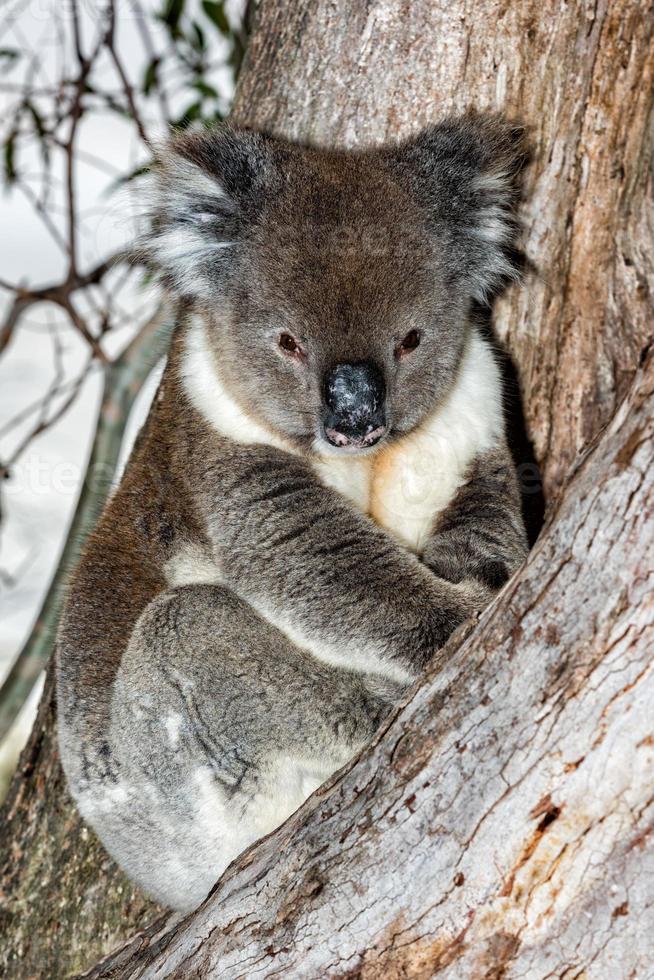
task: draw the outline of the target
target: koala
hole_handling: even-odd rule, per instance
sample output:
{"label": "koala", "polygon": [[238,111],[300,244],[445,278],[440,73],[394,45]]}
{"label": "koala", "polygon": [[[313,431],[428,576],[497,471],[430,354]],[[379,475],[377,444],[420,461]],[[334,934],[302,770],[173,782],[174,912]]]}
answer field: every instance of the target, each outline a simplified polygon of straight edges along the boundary
{"label": "koala", "polygon": [[89,540],[72,581],[57,642],[59,740],[62,763],[81,813],[134,882],[163,905],[186,911],[200,904],[228,864],[250,844],[279,825],[331,774],[357,753],[455,628],[484,607],[524,560],[527,546],[516,474],[505,432],[499,368],[478,314],[519,271],[519,183],[525,152],[522,134],[497,116],[467,115],[438,124],[401,143],[357,151],[311,148],[258,132],[223,127],[179,136],[167,148],[150,188],[148,229],[140,248],[174,298],[179,314],[160,388],[122,479]]}

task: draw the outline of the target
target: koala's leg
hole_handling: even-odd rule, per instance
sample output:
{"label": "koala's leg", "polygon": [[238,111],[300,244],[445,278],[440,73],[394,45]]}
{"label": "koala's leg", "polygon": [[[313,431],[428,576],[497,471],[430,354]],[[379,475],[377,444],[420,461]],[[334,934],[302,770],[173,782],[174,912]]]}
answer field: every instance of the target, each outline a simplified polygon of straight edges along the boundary
{"label": "koala's leg", "polygon": [[136,626],[115,681],[108,738],[103,745],[104,767],[92,766],[95,777],[74,787],[81,811],[128,874],[160,902],[185,911],[200,902],[231,860],[244,848],[279,825],[332,772],[347,761],[371,735],[402,687],[375,679],[373,691],[362,676],[323,664],[298,648],[225,587],[189,584],[161,595],[148,606]]}

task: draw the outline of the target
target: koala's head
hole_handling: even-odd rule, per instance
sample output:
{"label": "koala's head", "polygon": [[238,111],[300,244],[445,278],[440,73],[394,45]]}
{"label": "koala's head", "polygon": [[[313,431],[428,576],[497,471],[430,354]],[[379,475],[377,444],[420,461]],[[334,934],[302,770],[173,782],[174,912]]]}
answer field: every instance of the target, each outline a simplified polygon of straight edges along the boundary
{"label": "koala's head", "polygon": [[169,147],[155,181],[152,227],[143,248],[172,290],[201,308],[220,379],[243,409],[301,447],[334,452],[363,452],[416,426],[451,389],[464,348],[473,303],[488,304],[518,270],[516,205],[519,197],[519,174],[526,155],[521,132],[495,117],[467,116],[440,124],[399,145],[358,152],[310,149],[262,134],[226,128],[183,136]]}

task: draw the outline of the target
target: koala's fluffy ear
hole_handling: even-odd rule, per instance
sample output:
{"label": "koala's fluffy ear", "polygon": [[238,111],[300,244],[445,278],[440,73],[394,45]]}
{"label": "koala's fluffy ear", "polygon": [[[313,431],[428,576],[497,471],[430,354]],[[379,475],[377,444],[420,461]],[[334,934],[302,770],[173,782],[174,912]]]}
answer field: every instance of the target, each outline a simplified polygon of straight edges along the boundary
{"label": "koala's fluffy ear", "polygon": [[395,150],[394,157],[408,178],[413,190],[429,210],[435,234],[441,244],[445,267],[452,281],[460,283],[474,300],[488,304],[510,280],[518,278],[524,262],[518,247],[520,231],[517,209],[521,196],[521,175],[529,157],[524,129],[511,124],[499,116],[469,113],[461,117],[448,119],[402,144]]}
{"label": "koala's fluffy ear", "polygon": [[139,254],[156,268],[167,285],[181,297],[212,297],[223,287],[233,263],[234,253],[276,178],[271,142],[265,135],[246,131],[237,131],[226,126],[216,130],[191,133],[178,137],[163,149],[159,166],[151,173],[146,219],[148,227],[138,245]]}

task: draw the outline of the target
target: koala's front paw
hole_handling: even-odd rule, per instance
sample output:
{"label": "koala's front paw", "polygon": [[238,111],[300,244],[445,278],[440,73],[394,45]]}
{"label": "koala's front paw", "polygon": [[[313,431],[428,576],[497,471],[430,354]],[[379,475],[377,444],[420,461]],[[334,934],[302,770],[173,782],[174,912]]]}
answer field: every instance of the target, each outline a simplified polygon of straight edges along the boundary
{"label": "koala's front paw", "polygon": [[505,561],[499,558],[491,558],[483,556],[458,552],[453,548],[435,543],[423,556],[423,561],[436,576],[452,583],[456,584],[468,581],[475,582],[488,588],[491,596],[507,582],[511,574]]}

